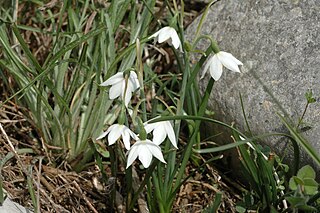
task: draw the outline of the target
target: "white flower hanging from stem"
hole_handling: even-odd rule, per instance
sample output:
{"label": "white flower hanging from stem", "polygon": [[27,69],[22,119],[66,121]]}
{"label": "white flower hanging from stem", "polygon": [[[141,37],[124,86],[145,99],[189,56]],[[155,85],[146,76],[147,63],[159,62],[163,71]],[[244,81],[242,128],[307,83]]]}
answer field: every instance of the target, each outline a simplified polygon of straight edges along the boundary
{"label": "white flower hanging from stem", "polygon": [[127,107],[131,99],[132,95],[133,92],[139,88],[140,88],[140,86],[136,73],[133,71],[128,72],[129,75],[126,74],[126,72],[119,72],[112,76],[107,80],[99,85],[102,86],[111,86],[110,90],[109,91],[109,97],[111,100],[115,99],[119,96],[123,101],[124,99],[125,106]]}
{"label": "white flower hanging from stem", "polygon": [[219,80],[222,74],[223,68],[223,66],[232,71],[240,73],[239,65],[243,65],[242,62],[237,59],[231,54],[226,52],[220,51],[219,52],[215,54],[208,59],[204,68],[201,75],[201,79],[204,77],[208,70],[211,76],[215,81]]}
{"label": "white flower hanging from stem", "polygon": [[160,145],[165,139],[168,135],[168,137],[172,145],[177,149],[177,144],[175,134],[172,126],[170,122],[171,121],[159,121],[161,122],[150,123],[146,123],[145,126],[144,126],[147,133],[153,132],[153,140],[152,140],[155,144]]}
{"label": "white flower hanging from stem", "polygon": [[127,126],[120,124],[113,124],[107,129],[108,130],[104,132],[95,140],[99,140],[107,136],[108,134],[108,143],[109,145],[113,145],[121,136],[126,149],[129,150],[130,148],[130,137],[134,139],[137,139],[137,137]]}
{"label": "white flower hanging from stem", "polygon": [[129,168],[137,157],[140,161],[143,164],[144,168],[148,168],[150,166],[153,156],[157,158],[159,160],[164,163],[166,163],[163,157],[163,155],[160,147],[151,141],[147,139],[146,140],[142,140],[138,139],[134,145],[130,148],[128,155],[126,168]]}
{"label": "white flower hanging from stem", "polygon": [[165,27],[164,27],[149,37],[150,38],[155,38],[156,41],[160,43],[166,42],[170,45],[171,45],[176,49],[178,49],[180,46],[180,50],[182,50],[181,47],[181,42],[177,33],[175,29],[171,27],[167,26]]}

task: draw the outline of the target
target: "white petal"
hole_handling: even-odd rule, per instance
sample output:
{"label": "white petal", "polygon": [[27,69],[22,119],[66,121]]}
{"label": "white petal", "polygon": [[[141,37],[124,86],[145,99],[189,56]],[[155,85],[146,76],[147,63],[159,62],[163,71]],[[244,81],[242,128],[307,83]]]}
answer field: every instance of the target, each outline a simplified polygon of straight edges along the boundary
{"label": "white petal", "polygon": [[104,132],[95,139],[98,140],[99,140],[105,137],[108,133],[108,131],[106,131]]}
{"label": "white petal", "polygon": [[109,98],[112,100],[120,96],[122,92],[122,86],[123,88],[122,82],[118,82],[120,83],[115,84],[110,88],[109,93]]}
{"label": "white petal", "polygon": [[167,135],[166,130],[165,132],[165,128],[163,124],[159,125],[153,130],[153,143],[157,144],[155,145],[160,145],[165,139]]}
{"label": "white petal", "polygon": [[151,142],[147,142],[147,145],[148,149],[152,154],[154,156],[159,160],[164,163],[166,163],[163,157],[163,155],[161,151],[161,148],[155,144]]}
{"label": "white petal", "polygon": [[243,63],[232,55],[233,54],[225,52],[221,51],[224,52],[222,53],[227,55],[231,58],[232,58],[233,61],[238,65],[243,65]]}
{"label": "white petal", "polygon": [[139,140],[138,136],[136,134],[130,130],[130,135],[133,139],[137,141],[138,140]]}
{"label": "white petal", "polygon": [[177,148],[177,144],[175,134],[172,126],[170,122],[171,121],[164,121],[166,122],[165,129],[166,132],[170,141],[171,141],[171,144],[176,148]]}
{"label": "white petal", "polygon": [[152,151],[151,153],[147,146],[146,141],[141,141],[141,144],[139,146],[139,159],[143,165],[145,167],[143,168],[148,168],[150,166],[152,159]]}
{"label": "white petal", "polygon": [[108,144],[111,145],[113,144],[120,138],[122,131],[123,128],[121,127],[124,125],[115,124],[111,126],[110,126],[108,130],[110,131],[109,135],[108,136]]}
{"label": "white petal", "polygon": [[127,164],[126,169],[131,165],[138,156],[138,151],[137,153],[138,146],[136,145],[137,143],[135,144],[130,148],[127,160]]}
{"label": "white petal", "polygon": [[172,29],[171,36],[171,42],[175,49],[178,49],[181,44],[179,37],[177,33],[174,29]]}
{"label": "white petal", "polygon": [[[169,43],[169,45],[173,45],[175,49],[179,49],[177,48],[181,47],[181,42],[177,33],[175,29],[167,26],[168,27],[164,27],[157,32],[150,36],[149,39],[154,37],[156,38],[154,39],[160,43],[166,42],[165,41]],[[181,51],[183,50],[181,49],[180,49]]]}
{"label": "white petal", "polygon": [[220,51],[220,52],[216,54],[219,59],[224,66],[230,70],[236,72],[240,72],[238,65],[242,65],[242,63],[231,54],[226,52]]}
{"label": "white petal", "polygon": [[138,82],[135,81],[137,80],[132,79],[128,79],[128,90],[131,92],[133,92],[137,90],[140,86]]}
{"label": "white petal", "polygon": [[[132,95],[132,93],[128,87],[125,94],[125,100],[124,100],[126,108],[127,106],[128,108],[128,105],[131,99]],[[123,100],[123,97],[122,98]]]}
{"label": "white petal", "polygon": [[158,42],[161,43],[166,41],[170,38],[171,34],[171,27],[165,27],[161,29],[159,34],[158,37]]}
{"label": "white petal", "polygon": [[207,61],[204,67],[201,72],[201,75],[200,79],[202,79],[204,77],[208,70],[210,65],[211,65],[213,57],[212,55]]}
{"label": "white petal", "polygon": [[108,130],[106,131],[100,135],[97,139],[99,138],[100,139],[104,137],[108,134],[109,134],[109,132],[114,128],[112,126],[114,125],[108,127],[110,128],[106,129]]}
{"label": "white petal", "polygon": [[99,85],[101,86],[107,86],[111,85],[116,84],[122,80],[124,79],[123,76],[123,72],[120,72],[116,73],[116,74],[112,76],[104,82]]}
{"label": "white petal", "polygon": [[139,87],[140,89],[140,85],[137,79],[135,79],[129,78],[128,81],[128,89],[132,92],[136,91]]}
{"label": "white petal", "polygon": [[130,131],[132,131],[128,128],[126,126],[122,133],[122,137],[123,141],[124,144],[126,149],[129,150],[130,148]]}
{"label": "white petal", "polygon": [[130,82],[128,82],[130,86],[130,88],[132,92],[139,88],[140,86],[137,75],[134,71],[130,71],[130,76],[128,80]]}
{"label": "white petal", "polygon": [[149,37],[147,37],[149,38],[147,39],[156,38],[156,41],[159,34],[160,34],[161,30],[158,31]]}
{"label": "white petal", "polygon": [[212,58],[211,63],[209,68],[210,72],[210,74],[215,81],[218,81],[220,78],[222,74],[223,67],[221,63],[218,58],[217,58],[215,54]]}
{"label": "white petal", "polygon": [[144,127],[147,133],[149,133],[153,131],[156,127],[157,123],[152,123],[148,124],[150,123],[145,123]]}

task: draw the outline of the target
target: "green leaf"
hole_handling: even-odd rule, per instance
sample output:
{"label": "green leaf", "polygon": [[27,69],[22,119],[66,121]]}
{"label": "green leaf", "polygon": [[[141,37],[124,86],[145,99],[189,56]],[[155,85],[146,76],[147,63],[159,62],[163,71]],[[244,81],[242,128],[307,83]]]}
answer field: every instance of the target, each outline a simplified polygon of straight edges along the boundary
{"label": "green leaf", "polygon": [[301,179],[308,178],[315,179],[316,175],[314,169],[309,165],[307,165],[303,167],[298,171],[297,176]]}
{"label": "green leaf", "polygon": [[286,200],[291,204],[293,208],[297,208],[299,206],[306,205],[306,198],[302,197],[297,197],[291,196],[293,197],[285,197]]}
{"label": "green leaf", "polygon": [[223,145],[217,147],[202,149],[195,149],[194,152],[202,154],[205,153],[211,153],[223,151],[236,147],[241,146],[239,145],[243,145],[247,143],[246,141],[239,141],[239,142]]}
{"label": "green leaf", "polygon": [[310,206],[306,204],[307,198],[303,197],[286,197],[286,200],[291,204],[291,208],[293,208],[301,210],[304,212],[317,212],[317,209],[312,206]]}
{"label": "green leaf", "polygon": [[241,206],[236,206],[236,211],[240,213],[245,213],[246,212],[246,208],[245,208]]}
{"label": "green leaf", "polygon": [[303,180],[296,176],[292,176],[294,177],[291,177],[289,182],[289,186],[291,190],[297,190],[298,185],[302,185],[300,186],[304,185],[304,184]]}
{"label": "green leaf", "polygon": [[214,202],[207,207],[203,212],[203,213],[218,212],[218,210],[221,204],[222,194],[221,192],[217,192],[215,196]]}
{"label": "green leaf", "polygon": [[291,177],[289,181],[289,188],[294,191],[297,190],[297,186],[296,182],[295,182],[293,177]]}
{"label": "green leaf", "polygon": [[94,145],[97,152],[103,156],[103,157],[108,158],[110,157],[110,153],[109,152],[104,144],[99,142],[95,142]]}
{"label": "green leaf", "polygon": [[304,189],[306,194],[311,195],[315,195],[317,192],[319,185],[313,178],[305,178],[304,180],[303,178],[304,184]]}
{"label": "green leaf", "polygon": [[312,90],[308,90],[305,94],[305,96],[307,100],[307,101],[309,104],[312,103],[316,102],[316,100],[313,96],[313,94]]}
{"label": "green leaf", "polygon": [[291,133],[293,139],[305,150],[310,157],[312,157],[318,166],[320,165],[320,156],[315,149],[315,148],[311,146],[309,142],[294,128],[288,123],[284,117],[277,113],[282,122],[290,132],[290,135]]}
{"label": "green leaf", "polygon": [[270,212],[271,213],[278,213],[278,212],[275,207],[271,206],[270,209],[271,207]]}
{"label": "green leaf", "polygon": [[304,212],[308,211],[309,212],[316,212],[317,210],[315,207],[307,205],[302,205],[298,207],[299,210],[303,210]]}
{"label": "green leaf", "polygon": [[296,208],[300,210],[307,211],[316,211],[317,209],[313,207],[306,204],[307,202],[307,198],[303,197],[286,197],[286,200],[290,203],[292,208]]}
{"label": "green leaf", "polygon": [[303,179],[300,178],[296,176],[293,176],[294,182],[298,185],[304,185]]}

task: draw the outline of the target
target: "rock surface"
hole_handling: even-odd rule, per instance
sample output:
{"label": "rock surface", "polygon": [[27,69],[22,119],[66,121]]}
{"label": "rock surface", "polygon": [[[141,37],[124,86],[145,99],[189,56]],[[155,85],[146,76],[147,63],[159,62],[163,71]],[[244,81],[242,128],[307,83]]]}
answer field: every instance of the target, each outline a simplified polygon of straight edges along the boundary
{"label": "rock surface", "polygon": [[[210,35],[216,40],[221,50],[231,53],[244,64],[241,70],[241,74],[230,72],[225,69],[221,79],[215,84],[209,106],[216,112],[217,118],[228,123],[235,122],[237,127],[242,130],[246,129],[239,96],[240,91],[243,99],[246,114],[252,132],[256,135],[273,132],[287,132],[276,113],[285,114],[296,123],[303,112],[306,104],[305,93],[311,88],[317,99],[316,103],[310,105],[304,117],[304,124],[300,127],[307,127],[304,135],[320,154],[320,38],[320,0],[271,0],[267,1],[257,0],[224,0],[217,3],[212,6],[202,29],[202,34]],[[275,149],[279,154],[290,153],[290,147],[284,142],[283,138],[267,138],[263,141]],[[187,40],[191,41],[199,22],[200,17],[187,29]],[[207,83],[209,76],[199,83],[203,91]],[[208,43],[200,42],[198,48],[204,50],[208,47]],[[304,163],[313,163],[304,153],[303,159]]]}

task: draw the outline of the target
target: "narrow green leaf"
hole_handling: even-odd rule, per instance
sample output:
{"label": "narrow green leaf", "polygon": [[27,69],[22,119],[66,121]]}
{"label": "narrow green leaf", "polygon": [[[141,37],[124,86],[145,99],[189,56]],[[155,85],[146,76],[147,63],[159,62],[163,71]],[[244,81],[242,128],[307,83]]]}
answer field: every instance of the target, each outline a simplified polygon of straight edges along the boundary
{"label": "narrow green leaf", "polygon": [[286,121],[284,117],[277,113],[282,122],[287,128],[292,136],[296,141],[307,153],[310,157],[314,159],[318,166],[320,166],[320,156],[315,149],[315,148],[312,147],[307,140],[303,138],[303,136],[299,133],[298,133],[296,129],[295,129]]}
{"label": "narrow green leaf", "polygon": [[194,152],[201,154],[207,153],[211,153],[223,151],[237,147],[241,145],[243,145],[247,143],[246,141],[236,141],[238,142],[234,143],[223,145],[217,147],[202,149],[194,149]]}
{"label": "narrow green leaf", "polygon": [[[24,91],[30,88],[32,85],[50,72],[54,66],[56,66],[58,60],[68,51],[76,47],[82,43],[95,36],[99,34],[104,30],[105,30],[105,26],[101,26],[96,29],[79,38],[72,42],[68,44],[54,55],[52,57],[49,61],[50,61],[48,65],[43,69],[44,71],[37,76],[24,87],[17,92],[13,95],[4,101],[2,104],[4,104]],[[1,42],[1,38],[0,36],[0,40]]]}
{"label": "narrow green leaf", "polygon": [[37,73],[41,73],[43,71],[42,68],[38,62],[29,49],[28,45],[26,44],[19,31],[16,25],[14,23],[12,26],[12,29],[21,46],[29,61],[32,66],[36,69]]}

